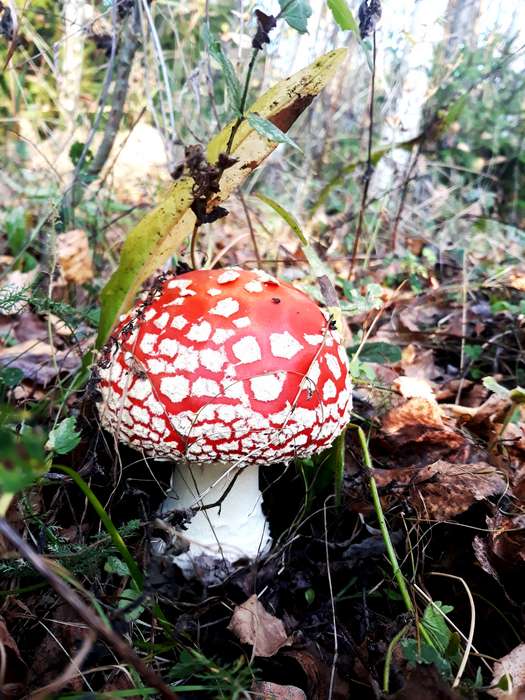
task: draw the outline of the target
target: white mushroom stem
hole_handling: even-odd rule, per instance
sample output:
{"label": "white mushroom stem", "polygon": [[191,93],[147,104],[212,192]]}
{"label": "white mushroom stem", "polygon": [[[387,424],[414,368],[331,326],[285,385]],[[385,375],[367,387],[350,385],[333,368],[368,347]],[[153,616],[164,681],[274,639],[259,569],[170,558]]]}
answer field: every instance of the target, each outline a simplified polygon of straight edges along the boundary
{"label": "white mushroom stem", "polygon": [[[226,492],[220,505],[198,511],[181,533],[190,545],[189,551],[176,557],[175,561],[185,573],[193,573],[195,558],[204,555],[213,559],[220,559],[230,564],[241,558],[254,559],[266,550],[270,543],[269,528],[262,510],[262,498],[258,482],[258,467],[253,465],[238,469],[224,463],[186,463],[177,465],[172,475],[170,491],[161,509],[165,513],[175,509],[179,510],[217,503]],[[235,478],[235,484],[227,490]]]}

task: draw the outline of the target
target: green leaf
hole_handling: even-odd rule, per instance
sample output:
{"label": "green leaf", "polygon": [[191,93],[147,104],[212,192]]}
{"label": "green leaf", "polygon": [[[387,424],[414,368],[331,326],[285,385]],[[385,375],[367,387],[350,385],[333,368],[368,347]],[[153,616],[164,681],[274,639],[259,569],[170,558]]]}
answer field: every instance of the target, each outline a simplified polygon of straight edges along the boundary
{"label": "green leaf", "polygon": [[482,355],[484,351],[482,345],[475,345],[465,344],[464,350],[465,352],[465,356],[473,362],[479,359]]}
{"label": "green leaf", "polygon": [[[274,210],[291,228],[300,240],[304,255],[314,275],[318,278],[326,275],[329,279],[332,275],[332,270],[322,261],[317,252],[305,235],[300,224],[294,216],[277,202],[271,198],[258,192],[255,196]],[[330,307],[329,311],[334,314],[338,312],[334,309]]]}
{"label": "green leaf", "polygon": [[505,693],[507,693],[511,690],[513,686],[512,681],[512,675],[505,673],[493,687],[501,690]]}
{"label": "green leaf", "polygon": [[53,450],[57,454],[63,455],[72,451],[80,443],[80,434],[76,429],[76,417],[68,417],[60,422],[50,433],[47,445],[49,449]]}
{"label": "green leaf", "polygon": [[308,0],[279,0],[279,4],[281,8],[281,16],[285,19],[289,26],[295,29],[300,33],[307,33],[307,22],[312,13],[312,11]]}
{"label": "green leaf", "polygon": [[345,0],[327,0],[327,4],[333,15],[335,21],[342,30],[349,30],[353,32],[359,37],[359,31],[358,26],[352,12],[348,6]]}
{"label": "green leaf", "polygon": [[[195,224],[195,215],[192,210],[194,181],[190,176],[185,176],[176,181],[154,210],[148,213],[129,234],[122,247],[119,266],[102,291],[101,312],[97,348],[104,344],[119,316],[130,308],[143,282],[167,261],[191,235]],[[287,131],[315,96],[325,87],[347,55],[347,49],[338,49],[318,58],[314,63],[287,79],[278,83],[256,100],[249,110],[271,121],[278,121],[282,132]],[[216,196],[215,203],[222,203],[234,191],[238,189],[255,168],[275,149],[276,143],[260,135],[245,119],[239,127],[233,140],[231,155],[239,159],[234,165],[224,171],[220,181],[220,191]],[[225,152],[234,125],[235,119],[210,141],[207,148],[207,158],[210,163],[216,163],[220,153]]]}
{"label": "green leaf", "polygon": [[269,120],[255,113],[250,113],[247,118],[249,125],[261,135],[270,141],[277,143],[282,143],[287,144],[302,152],[302,150],[288,135],[283,132]]}
{"label": "green leaf", "polygon": [[400,644],[406,659],[410,664],[414,666],[418,664],[434,664],[442,676],[447,679],[450,679],[452,675],[450,663],[440,655],[436,649],[425,642],[421,642],[419,646],[417,641],[413,639],[403,639]]}
{"label": "green leaf", "polygon": [[256,193],[255,196],[270,207],[287,223],[297,236],[303,246],[308,245],[308,241],[303,232],[300,224],[294,216],[277,202],[273,199],[261,193]]}
{"label": "green leaf", "polygon": [[125,576],[130,576],[129,568],[126,563],[117,557],[113,555],[109,556],[104,565],[104,570],[108,573],[113,574],[124,577]]}
{"label": "green leaf", "polygon": [[309,588],[304,591],[305,599],[308,605],[311,605],[315,599],[315,591],[313,588]]}
{"label": "green leaf", "polygon": [[360,361],[359,357],[355,356],[350,360],[349,368],[349,372],[352,377],[357,380],[366,380],[372,382],[376,379],[375,369],[368,363]]}
{"label": "green leaf", "polygon": [[441,655],[445,654],[451,638],[451,634],[443,614],[447,614],[453,610],[452,606],[442,604],[441,601],[435,601],[434,605],[428,605],[424,612],[421,622],[427,631],[437,650]]}
{"label": "green leaf", "polygon": [[221,67],[228,91],[231,103],[237,115],[240,115],[241,111],[242,89],[234,68],[230,60],[225,54],[219,41],[211,35],[206,36],[207,31],[205,31],[205,38],[208,38],[209,51],[211,56],[218,62]]}
{"label": "green leaf", "polygon": [[[77,141],[78,142],[74,142],[69,151],[69,156],[74,166],[77,166],[84,151],[85,144]],[[94,157],[92,151],[88,148],[85,154],[82,166],[82,169],[84,169],[90,164]]]}
{"label": "green leaf", "polygon": [[498,383],[492,376],[487,376],[483,378],[482,382],[485,387],[486,388],[501,398],[508,399],[510,395],[510,391],[506,388]]}
{"label": "green leaf", "polygon": [[130,588],[126,588],[121,593],[118,602],[118,608],[122,610],[131,606],[124,615],[125,620],[129,622],[138,619],[144,611],[145,607],[141,604],[132,605],[141,597],[141,592]]}
{"label": "green leaf", "polygon": [[14,256],[16,256],[23,250],[26,240],[26,210],[22,207],[15,207],[7,215],[5,221],[5,226],[10,253]]}
{"label": "green leaf", "polygon": [[17,386],[23,380],[24,376],[24,372],[17,368],[8,366],[0,368],[0,383],[1,383],[10,388]]}
{"label": "green leaf", "polygon": [[360,349],[359,358],[362,362],[371,362],[379,364],[394,364],[400,361],[402,357],[402,351],[398,346],[385,342],[369,342],[361,346],[358,343],[347,350],[350,357]]}
{"label": "green leaf", "polygon": [[16,494],[28,487],[47,471],[46,455],[44,449],[44,436],[32,428],[28,428],[20,432],[16,432],[7,426],[1,426],[0,431],[0,494]]}

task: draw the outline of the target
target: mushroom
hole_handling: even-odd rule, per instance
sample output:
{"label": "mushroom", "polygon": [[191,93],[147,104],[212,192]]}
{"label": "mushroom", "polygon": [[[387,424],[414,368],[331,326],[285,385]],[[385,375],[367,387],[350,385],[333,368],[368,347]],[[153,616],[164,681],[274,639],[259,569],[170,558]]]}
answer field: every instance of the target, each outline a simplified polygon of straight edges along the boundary
{"label": "mushroom", "polygon": [[258,467],[307,457],[328,447],[348,422],[352,401],[347,355],[328,315],[304,293],[262,271],[233,268],[193,271],[162,281],[154,295],[123,317],[111,343],[106,347],[99,369],[102,401],[99,411],[102,425],[120,440],[152,458],[177,462],[162,511],[196,509],[183,535],[190,548],[173,559],[189,578],[198,567],[216,568],[221,560],[229,571],[236,560],[255,558],[270,546],[271,540],[258,483]]}

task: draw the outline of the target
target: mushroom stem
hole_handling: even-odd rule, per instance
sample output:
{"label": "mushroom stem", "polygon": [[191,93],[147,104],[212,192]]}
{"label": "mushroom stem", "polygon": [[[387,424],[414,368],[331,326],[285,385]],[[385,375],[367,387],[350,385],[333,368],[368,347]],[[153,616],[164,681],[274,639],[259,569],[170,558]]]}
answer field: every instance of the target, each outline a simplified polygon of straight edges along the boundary
{"label": "mushroom stem", "polygon": [[238,469],[221,462],[210,463],[181,463],[173,472],[170,489],[162,507],[162,511],[180,510],[202,506],[212,506],[197,511],[182,534],[191,546],[188,551],[175,557],[175,562],[185,573],[194,574],[197,556],[221,560],[230,565],[242,558],[254,559],[266,550],[271,543],[268,524],[262,510],[262,497],[258,482],[258,466],[252,465]]}

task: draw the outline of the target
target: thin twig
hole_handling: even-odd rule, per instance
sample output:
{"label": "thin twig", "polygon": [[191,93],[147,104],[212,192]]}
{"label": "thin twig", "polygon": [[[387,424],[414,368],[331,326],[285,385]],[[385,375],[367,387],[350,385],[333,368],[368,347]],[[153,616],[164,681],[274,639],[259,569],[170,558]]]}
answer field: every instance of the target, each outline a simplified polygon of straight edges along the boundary
{"label": "thin twig", "polygon": [[45,559],[36,552],[11,526],[5,519],[0,518],[0,532],[11,544],[17,548],[23,558],[31,564],[48,582],[54,589],[89,627],[108,643],[124,661],[132,665],[145,681],[158,690],[161,696],[173,700],[178,700],[179,696],[171,690],[153,670],[149,668],[128,643],[105,624],[95,612],[85,604],[75,591],[48,567]]}
{"label": "thin twig", "polygon": [[238,196],[244,211],[250,233],[251,238],[255,256],[257,264],[259,268],[261,264],[261,257],[259,251],[255,233],[252,223],[250,213],[245,201],[245,199],[241,191],[239,191]]}
{"label": "thin twig", "polygon": [[414,171],[422,151],[424,140],[424,135],[416,146],[415,153],[412,153],[407,167],[405,177],[403,183],[398,207],[392,228],[391,243],[391,249],[392,253],[396,253],[397,243],[397,237],[399,225],[405,204],[409,186],[414,178]]}
{"label": "thin twig", "polygon": [[365,212],[367,207],[367,202],[368,192],[373,171],[372,158],[372,145],[374,122],[375,75],[376,71],[376,33],[374,30],[373,35],[373,45],[372,68],[369,110],[368,150],[366,167],[363,178],[363,188],[357,228],[354,240],[348,276],[348,279],[352,279],[360,241],[362,233]]}

